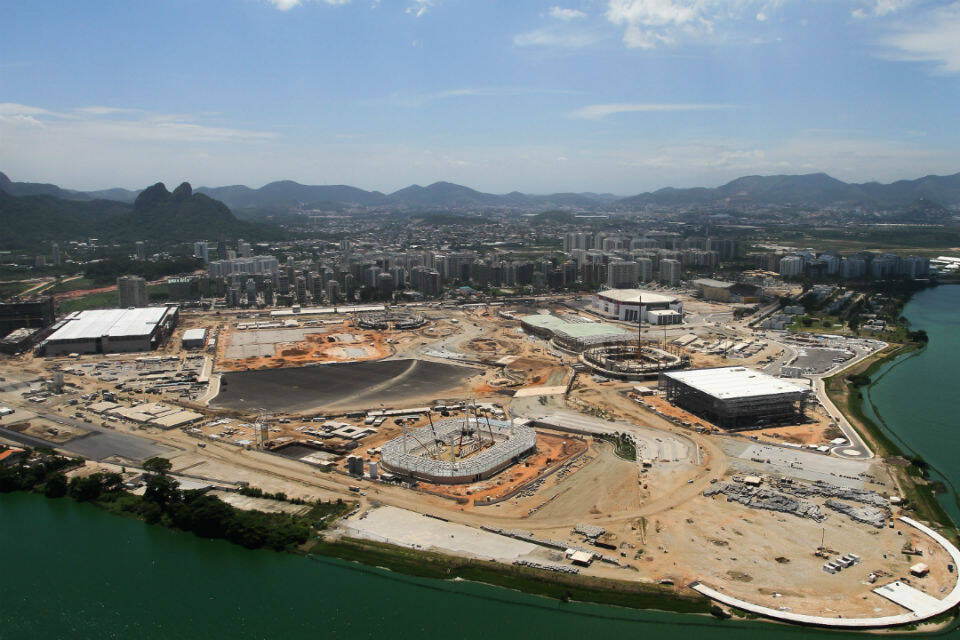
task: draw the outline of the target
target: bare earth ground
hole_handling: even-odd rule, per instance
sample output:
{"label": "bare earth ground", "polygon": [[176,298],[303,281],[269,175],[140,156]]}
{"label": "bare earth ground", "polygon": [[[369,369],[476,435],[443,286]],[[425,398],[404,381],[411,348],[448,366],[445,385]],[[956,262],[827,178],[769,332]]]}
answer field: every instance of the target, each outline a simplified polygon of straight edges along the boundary
{"label": "bare earth ground", "polygon": [[[728,479],[741,460],[724,450],[725,436],[703,435],[670,423],[624,394],[632,384],[600,383],[583,374],[568,397],[510,399],[508,395],[494,394],[488,382],[501,374],[500,369],[468,369],[463,379],[453,379],[444,366],[423,390],[390,380],[405,374],[403,360],[377,363],[397,370],[377,380],[363,375],[327,397],[324,390],[336,384],[336,375],[316,388],[296,390],[287,379],[268,389],[258,381],[250,387],[258,398],[275,399],[292,422],[276,426],[270,437],[291,436],[308,423],[291,412],[332,411],[349,406],[372,408],[398,401],[409,407],[442,398],[470,400],[486,389],[508,407],[576,410],[601,407],[607,416],[634,425],[640,438],[677,436],[691,442],[696,455],[680,461],[658,460],[646,471],[638,463],[616,458],[611,444],[588,437],[577,441],[587,448],[565,473],[549,475],[531,495],[521,494],[494,505],[462,504],[449,498],[354,478],[277,455],[210,440],[202,441],[179,430],[163,431],[120,423],[116,430],[134,433],[171,448],[174,471],[229,484],[244,481],[266,490],[306,499],[357,498],[363,514],[381,505],[439,516],[455,524],[476,528],[482,525],[530,531],[539,536],[583,546],[584,540],[572,530],[579,523],[597,524],[609,531],[616,549],[601,550],[632,569],[596,563],[583,573],[629,580],[655,581],[667,578],[682,586],[695,579],[759,604],[807,613],[875,616],[903,612],[899,607],[871,593],[866,575],[879,572],[878,585],[905,576],[916,558],[899,553],[908,538],[921,547],[933,572],[911,584],[936,597],[955,580],[927,539],[901,527],[874,529],[831,511],[823,523],[784,514],[754,510],[719,497],[707,498],[701,494],[715,480]],[[519,337],[515,322],[499,319],[494,313],[445,311],[441,314],[461,319],[459,325],[441,319],[394,345],[398,357],[416,357],[416,348],[437,341],[483,361],[508,354],[521,357],[512,365],[528,384],[550,384],[555,373],[567,371],[545,341]],[[834,576],[821,571],[824,559],[813,555],[821,541],[835,553],[859,553],[864,563]],[[819,424],[759,431],[772,441],[809,443],[830,435]],[[532,461],[530,467],[520,466],[470,490],[473,496],[504,490],[512,473],[518,483],[541,472],[546,462]],[[0,375],[15,379],[42,376],[49,362],[27,357],[0,362]],[[400,432],[388,421],[372,436],[361,441],[357,450],[361,454]],[[778,352],[771,346],[748,361],[693,354],[697,364],[748,364]],[[233,322],[225,317],[189,313],[188,325],[212,328]],[[558,460],[551,443],[577,437],[541,433],[545,457]],[[87,377],[74,379],[81,393],[110,387]],[[234,423],[250,422],[255,413],[252,400],[232,417]],[[64,400],[52,398],[41,410],[70,415]],[[0,399],[21,411],[24,403],[16,393],[2,393]],[[282,394],[313,396],[299,408]],[[341,348],[356,344],[335,339],[322,347]],[[442,540],[431,533],[426,542],[442,550]],[[179,348],[172,340],[161,353],[176,354]],[[722,313],[730,309],[724,305],[709,305],[708,311]],[[668,415],[672,409],[647,400]],[[364,495],[347,490],[358,483]],[[156,400],[151,395],[123,401]],[[207,410],[209,422],[219,415]]]}

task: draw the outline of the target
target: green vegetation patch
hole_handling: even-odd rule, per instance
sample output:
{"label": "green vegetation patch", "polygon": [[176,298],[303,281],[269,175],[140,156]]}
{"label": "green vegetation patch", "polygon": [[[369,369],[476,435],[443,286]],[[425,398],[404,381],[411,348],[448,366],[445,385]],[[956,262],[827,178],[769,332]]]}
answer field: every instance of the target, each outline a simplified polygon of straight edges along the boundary
{"label": "green vegetation patch", "polygon": [[[119,302],[118,292],[115,290],[92,293],[88,295],[61,301],[58,305],[57,310],[58,315],[62,315],[76,311],[80,311],[92,309],[111,308],[117,307]],[[165,301],[168,297],[168,288],[166,284],[147,285],[147,295],[151,303]]]}
{"label": "green vegetation patch", "polygon": [[637,457],[636,447],[634,441],[627,434],[605,434],[595,436],[600,439],[611,443],[614,447],[614,454],[623,459],[630,461],[636,461]]}

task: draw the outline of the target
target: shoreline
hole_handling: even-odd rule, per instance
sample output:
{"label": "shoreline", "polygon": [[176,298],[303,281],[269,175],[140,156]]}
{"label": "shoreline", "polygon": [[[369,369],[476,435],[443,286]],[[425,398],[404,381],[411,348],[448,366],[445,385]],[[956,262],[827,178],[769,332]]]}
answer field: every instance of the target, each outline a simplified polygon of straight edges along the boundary
{"label": "shoreline", "polygon": [[[635,611],[694,616],[701,621],[687,623],[718,629],[762,629],[754,623],[764,623],[801,633],[805,630],[837,631],[829,627],[779,620],[732,606],[724,610],[711,599],[691,589],[696,595],[686,595],[678,592],[677,588],[648,583],[627,582],[609,578],[561,575],[529,567],[507,565],[500,562],[459,557],[435,551],[414,550],[386,543],[346,537],[326,539],[320,533],[305,544],[281,550],[266,548],[262,550],[284,553],[315,561],[330,559],[358,565],[356,570],[375,573],[379,570],[414,579],[436,580],[449,584],[462,581],[507,590],[556,602],[558,606],[569,603],[622,608]],[[891,627],[867,628],[862,631],[897,636],[941,635],[954,631],[960,623],[954,608],[936,617]],[[88,502],[69,498],[73,503],[90,505],[110,515],[124,516],[150,526],[159,525],[164,529],[180,534],[193,533],[164,523],[150,523],[133,513],[109,508],[98,502]],[[22,490],[17,492],[55,500],[37,491]],[[214,540],[200,535],[194,534],[198,538]],[[235,546],[244,546],[225,539]]]}
{"label": "shoreline", "polygon": [[[712,601],[693,592],[689,596],[678,591],[685,586],[671,586],[578,575],[563,575],[539,569],[457,556],[434,551],[414,550],[396,545],[340,536],[328,537],[324,533],[332,522],[349,513],[351,503],[345,502],[331,514],[311,523],[314,532],[301,544],[289,544],[282,549],[266,545],[251,547],[226,537],[208,536],[181,527],[167,519],[152,519],[140,510],[145,501],[143,497],[124,490],[111,491],[95,499],[81,499],[69,494],[57,496],[46,495],[41,484],[28,488],[23,487],[1,493],[24,493],[51,500],[66,499],[79,504],[88,504],[108,514],[136,520],[148,526],[159,526],[168,530],[213,540],[219,538],[245,549],[262,549],[306,557],[318,555],[390,570],[404,575],[448,581],[457,579],[480,583],[564,602],[573,601],[591,604],[622,607],[635,610],[707,615],[712,613]],[[232,514],[254,513],[243,511],[216,498]],[[76,468],[76,459],[68,459],[71,464],[61,467],[58,471]],[[305,525],[306,515],[289,519]]]}
{"label": "shoreline", "polygon": [[[904,463],[896,467],[896,476],[908,499],[916,507],[919,517],[939,526],[947,538],[955,542],[960,540],[960,526],[951,518],[937,498],[932,486],[924,476],[923,471],[914,462],[921,458],[914,449],[887,424],[870,398],[870,389],[893,368],[912,357],[920,355],[929,347],[930,343],[905,342],[892,344],[886,349],[852,366],[824,379],[825,388],[830,398],[862,437],[866,439],[878,457],[887,458],[901,458]],[[923,464],[949,483],[945,475],[925,461]],[[912,300],[914,294],[930,287],[926,287],[906,296],[901,309]],[[882,425],[867,414],[867,406]],[[861,380],[850,380],[861,375]],[[880,371],[879,377],[872,377]]]}
{"label": "shoreline", "polygon": [[[346,537],[323,536],[322,527],[315,527],[309,539],[302,544],[288,546],[282,551],[308,557],[315,555],[359,563],[366,567],[380,567],[405,575],[449,581],[460,579],[566,602],[571,601],[610,606],[620,606],[641,611],[660,611],[718,616],[713,601],[696,593],[685,584],[675,586],[581,575],[573,576],[500,562],[478,560],[435,551],[412,550],[401,546]],[[927,345],[917,342],[891,344],[888,348],[825,379],[827,391],[839,410],[878,454],[885,450],[889,457],[906,457],[905,451],[911,450],[887,425],[871,403],[880,424],[866,414],[864,402],[870,403],[869,389],[893,367],[915,355],[922,354]],[[922,480],[915,465],[895,466],[892,471],[919,519],[926,519],[945,531],[946,538],[957,539],[957,526],[943,509],[929,484]],[[143,499],[123,490],[115,501],[89,501],[102,510],[181,532],[191,531],[167,521],[151,522],[143,514],[127,509],[124,501],[136,502]],[[866,378],[882,372],[878,378],[859,387],[848,379],[858,373]],[[746,620],[777,621],[732,609],[734,617]],[[843,387],[844,395],[836,396],[830,391],[833,386]],[[955,610],[946,624],[953,627],[957,622]],[[44,490],[35,488],[21,491],[42,494]],[[196,532],[197,537],[212,539]]]}

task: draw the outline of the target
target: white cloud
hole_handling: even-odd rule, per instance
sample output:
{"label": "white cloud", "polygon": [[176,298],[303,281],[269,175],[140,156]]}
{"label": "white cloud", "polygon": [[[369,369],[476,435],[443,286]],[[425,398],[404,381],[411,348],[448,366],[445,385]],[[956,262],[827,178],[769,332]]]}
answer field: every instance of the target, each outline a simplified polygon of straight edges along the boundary
{"label": "white cloud", "polygon": [[530,87],[465,87],[421,94],[394,94],[390,96],[389,101],[393,105],[410,108],[420,107],[426,104],[441,100],[476,97],[494,97],[532,95],[567,94],[572,94],[577,92],[567,90],[534,88]]}
{"label": "white cloud", "polygon": [[850,14],[855,18],[862,19],[870,17],[884,17],[897,12],[912,4],[913,0],[859,0],[862,6],[854,8]]}
{"label": "white cloud", "polygon": [[432,7],[436,5],[439,0],[414,0],[408,8],[407,6],[406,13],[411,14],[418,18],[422,16],[429,11]]}
{"label": "white cloud", "polygon": [[0,138],[15,134],[17,127],[26,125],[32,128],[40,127],[57,136],[85,138],[94,144],[101,140],[176,142],[253,142],[276,138],[272,132],[239,129],[206,125],[187,114],[158,114],[123,108],[104,106],[83,107],[64,112],[56,112],[39,107],[9,103],[0,103]]}
{"label": "white cloud", "polygon": [[612,24],[624,27],[623,41],[628,47],[650,49],[662,44],[673,44],[681,33],[693,34],[712,31],[712,21],[706,10],[708,3],[702,0],[609,0],[606,17]]}
{"label": "white cloud", "polygon": [[735,105],[694,103],[613,103],[609,104],[596,104],[583,107],[574,111],[568,115],[574,118],[593,120],[600,120],[612,115],[623,113],[646,112],[671,112],[723,110],[735,108]]}
{"label": "white cloud", "polygon": [[37,107],[15,103],[0,103],[0,116],[29,115],[38,115],[51,113],[50,111]]}
{"label": "white cloud", "polygon": [[[301,5],[304,4],[304,0],[266,0],[280,11],[286,11]],[[348,4],[352,0],[319,0],[328,5],[336,6]]]}
{"label": "white cloud", "polygon": [[[606,19],[612,24],[623,29],[622,40],[627,47],[634,48],[651,49],[661,46],[672,46],[688,41],[705,41],[706,36],[719,35],[711,41],[722,41],[741,40],[745,42],[762,42],[748,32],[739,33],[749,28],[750,21],[765,23],[776,13],[788,0],[607,0]],[[899,0],[881,0],[893,3]]]}
{"label": "white cloud", "polygon": [[950,5],[925,12],[912,21],[904,24],[880,39],[880,44],[885,47],[882,57],[902,61],[931,63],[935,72],[947,74],[960,73],[960,1]]}
{"label": "white cloud", "polygon": [[513,39],[513,45],[521,47],[550,47],[576,49],[588,47],[599,42],[603,37],[596,31],[560,29],[553,27],[544,27],[515,35]]}
{"label": "white cloud", "polygon": [[557,6],[552,6],[549,10],[549,15],[553,18],[563,21],[568,21],[585,18],[588,15],[584,12],[576,9],[564,8]]}
{"label": "white cloud", "polygon": [[115,115],[135,113],[139,110],[125,108],[102,106],[90,106],[86,107],[82,107],[75,110],[75,112],[92,115]]}

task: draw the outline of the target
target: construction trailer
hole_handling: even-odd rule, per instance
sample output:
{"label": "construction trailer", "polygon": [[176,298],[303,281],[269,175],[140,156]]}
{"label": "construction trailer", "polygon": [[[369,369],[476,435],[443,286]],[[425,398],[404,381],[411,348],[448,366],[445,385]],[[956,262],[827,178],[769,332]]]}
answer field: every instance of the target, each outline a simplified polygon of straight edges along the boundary
{"label": "construction trailer", "polygon": [[762,428],[773,425],[796,424],[804,421],[806,405],[811,393],[809,388],[770,376],[759,371],[741,367],[722,367],[717,368],[683,371],[665,372],[660,375],[658,384],[668,402],[707,420],[720,427],[730,429]]}

